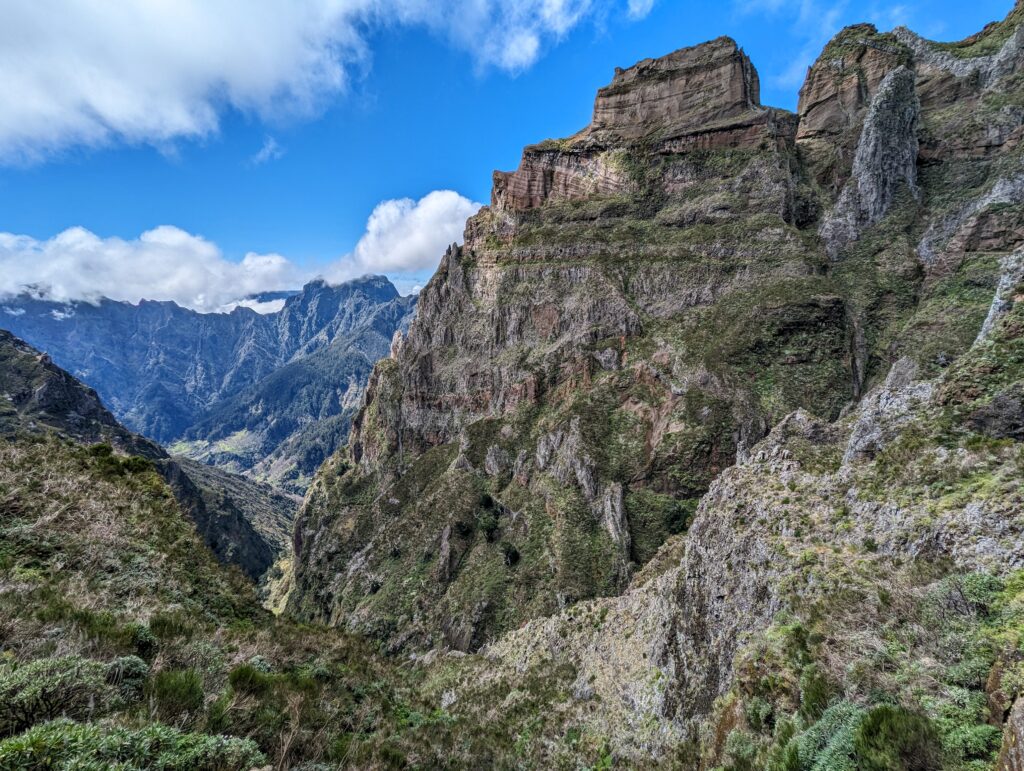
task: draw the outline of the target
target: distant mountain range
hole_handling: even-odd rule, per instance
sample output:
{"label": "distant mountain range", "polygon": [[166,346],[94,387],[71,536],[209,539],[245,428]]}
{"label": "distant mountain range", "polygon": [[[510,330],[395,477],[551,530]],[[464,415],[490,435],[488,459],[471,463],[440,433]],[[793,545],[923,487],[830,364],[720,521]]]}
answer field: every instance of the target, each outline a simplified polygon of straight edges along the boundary
{"label": "distant mountain range", "polygon": [[310,475],[347,436],[350,412],[357,406],[374,361],[387,353],[393,333],[407,328],[414,311],[416,297],[402,297],[386,278],[374,275],[332,287],[323,281],[310,282],[299,292],[269,293],[258,301],[283,300],[282,310],[264,315],[242,306],[228,313],[199,313],[170,302],[143,301],[136,305],[111,300],[58,302],[28,294],[0,300],[0,328],[5,328],[53,358],[54,362],[93,388],[123,425],[180,453],[239,472],[248,472],[295,492],[302,492]]}

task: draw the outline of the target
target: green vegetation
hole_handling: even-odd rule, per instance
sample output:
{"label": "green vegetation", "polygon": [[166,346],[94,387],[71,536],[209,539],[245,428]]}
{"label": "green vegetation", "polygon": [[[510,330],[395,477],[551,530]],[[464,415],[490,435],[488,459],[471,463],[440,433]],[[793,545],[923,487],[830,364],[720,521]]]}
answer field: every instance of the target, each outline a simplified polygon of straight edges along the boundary
{"label": "green vegetation", "polygon": [[0,768],[13,770],[34,768],[91,769],[116,768],[126,771],[156,768],[166,771],[223,771],[246,769],[262,765],[266,759],[253,741],[241,739],[182,732],[169,727],[156,724],[135,730],[103,725],[85,725],[62,719],[37,726],[19,736],[0,742]]}

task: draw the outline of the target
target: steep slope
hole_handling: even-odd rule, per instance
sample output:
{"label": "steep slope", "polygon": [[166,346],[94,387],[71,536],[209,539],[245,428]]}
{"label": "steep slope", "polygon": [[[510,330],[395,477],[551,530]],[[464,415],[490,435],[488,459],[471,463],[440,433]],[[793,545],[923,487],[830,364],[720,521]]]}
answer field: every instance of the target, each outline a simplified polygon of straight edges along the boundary
{"label": "steep slope", "polygon": [[168,487],[150,465],[101,454],[51,434],[0,439],[0,769],[160,768],[169,771],[250,771],[255,768],[392,768],[408,763],[443,767],[447,751],[435,741],[433,727],[442,720],[415,694],[417,671],[380,660],[364,644],[338,633],[276,619],[258,606],[252,584],[216,562],[178,506]]}
{"label": "steep slope", "polygon": [[359,404],[374,363],[387,355],[394,333],[407,330],[415,304],[415,296],[396,299],[369,309],[353,322],[352,328],[315,352],[294,359],[254,385],[216,403],[202,420],[190,428],[171,449],[207,463],[250,475],[298,493],[303,493],[317,468],[346,441],[352,415]]}
{"label": "steep slope", "polygon": [[[532,703],[536,713],[553,715],[543,732],[551,739],[574,727],[581,745],[642,764],[655,758],[689,767],[808,769],[898,768],[990,768],[1000,745],[1000,729],[1024,691],[1020,646],[1024,636],[1024,496],[1020,483],[1024,460],[1024,406],[1024,273],[1017,273],[1009,299],[996,298],[992,331],[936,380],[916,380],[917,366],[905,359],[846,418],[831,424],[798,410],[781,422],[744,462],[723,473],[703,500],[687,535],[670,540],[622,597],[580,604],[555,617],[532,622],[493,645],[461,685],[465,711],[490,703],[511,682],[558,677],[569,696],[557,704]],[[917,734],[875,735],[893,765],[871,766],[864,747],[871,724],[887,715]]]}
{"label": "steep slope", "polygon": [[[265,459],[272,450],[311,419],[334,418],[335,430],[328,433],[332,442],[344,441],[346,422],[338,420],[344,410],[336,401],[318,399],[318,408],[273,404],[264,398],[279,381],[265,382],[283,366],[316,354],[318,358],[303,370],[310,386],[322,392],[334,387],[342,400],[357,400],[366,381],[368,350],[363,357],[355,355],[368,326],[392,325],[382,332],[389,341],[395,330],[407,326],[415,300],[401,297],[384,277],[368,277],[333,287],[319,280],[286,297],[280,312],[262,315],[242,306],[227,314],[200,314],[167,302],[142,302],[138,305],[110,301],[57,303],[23,294],[0,302],[0,316],[5,326],[54,358],[59,365],[96,389],[115,414],[127,427],[166,445],[188,433],[191,439],[218,444],[230,454],[226,466],[240,472]],[[277,476],[309,474],[314,458],[288,464]],[[354,356],[331,363],[328,350],[335,339]],[[225,424],[259,422],[260,426],[246,426],[225,437]],[[249,411],[245,420],[225,421],[224,414]],[[239,401],[243,391],[252,401]],[[202,421],[205,432],[194,427]],[[322,378],[336,377],[329,385]],[[261,409],[260,420],[251,416]]]}
{"label": "steep slope", "polygon": [[[797,115],[759,105],[757,73],[736,44],[726,38],[623,69],[597,96],[592,124],[571,138],[529,146],[516,173],[495,173],[492,203],[467,223],[465,246],[451,248],[420,298],[417,318],[391,358],[376,365],[349,449],[327,464],[311,490],[296,530],[293,612],[378,635],[394,646],[476,648],[504,631],[588,597],[619,594],[668,537],[683,530],[712,481],[795,408],[832,420],[885,376],[895,361],[908,356],[931,378],[972,345],[1008,257],[1021,241],[1020,159],[1012,125],[1020,98],[1018,33],[1007,35],[994,59],[942,59],[943,48],[903,30],[884,34],[862,25],[845,30],[827,46],[808,76]],[[1017,30],[1017,10],[1005,24]]]}
{"label": "steep slope", "polygon": [[393,639],[473,648],[500,631],[584,597],[618,593],[667,536],[679,531],[712,478],[789,410],[803,403],[834,416],[855,392],[845,303],[824,275],[825,259],[801,231],[812,192],[800,178],[795,116],[759,105],[757,74],[736,44],[724,39],[625,69],[598,95],[593,125],[570,139],[528,147],[518,172],[496,175],[492,203],[467,223],[465,247],[450,249],[419,301],[418,317],[394,358],[376,367],[364,409],[354,424],[351,459],[330,463],[311,493],[295,542],[299,558],[294,608],[307,616],[354,624]]}
{"label": "steep slope", "polygon": [[154,468],[164,478],[207,544],[222,561],[237,565],[254,580],[264,574],[286,548],[297,502],[246,478],[209,469],[184,459],[171,458],[160,446],[123,428],[99,400],[98,395],[51,362],[50,358],[7,332],[0,330],[0,437],[11,438],[54,435],[93,447],[93,455],[106,461],[115,473],[123,462],[114,453],[115,449],[141,468]]}
{"label": "steep slope", "polygon": [[108,443],[125,453],[153,459],[165,457],[165,453],[155,444],[126,430],[104,407],[95,391],[83,385],[53,363],[47,355],[35,350],[5,330],[0,330],[0,436],[14,436],[24,432],[35,433],[54,431],[83,444]]}

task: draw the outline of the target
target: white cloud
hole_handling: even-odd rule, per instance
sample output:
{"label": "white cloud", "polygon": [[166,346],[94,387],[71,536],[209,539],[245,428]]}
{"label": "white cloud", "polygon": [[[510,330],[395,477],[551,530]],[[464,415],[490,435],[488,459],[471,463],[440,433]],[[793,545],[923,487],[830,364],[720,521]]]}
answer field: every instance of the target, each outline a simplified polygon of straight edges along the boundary
{"label": "white cloud", "polygon": [[249,254],[239,263],[226,260],[217,245],[172,226],[162,226],[145,232],[136,239],[102,238],[83,228],[71,228],[46,241],[0,232],[0,294],[14,295],[31,286],[36,294],[60,301],[75,299],[95,300],[101,297],[133,302],[143,299],[170,300],[199,311],[219,310],[249,295],[264,291],[299,285],[305,277],[291,262],[279,255]]}
{"label": "white cloud", "polygon": [[628,0],[628,6],[627,8],[629,17],[633,19],[641,19],[646,17],[650,12],[654,6],[655,0]]}
{"label": "white cloud", "polygon": [[271,136],[267,136],[260,150],[252,156],[250,160],[252,164],[257,166],[282,157],[285,153],[285,149]]}
{"label": "white cloud", "polygon": [[[313,114],[348,85],[350,70],[367,62],[367,33],[396,24],[423,26],[474,58],[478,66],[518,71],[534,63],[546,43],[555,42],[588,17],[621,4],[624,0],[246,0],[119,0],[32,0],[28,2],[0,2],[0,89],[5,107],[0,112],[0,162],[32,162],[72,146],[98,146],[117,142],[144,143],[171,149],[176,140],[214,134],[224,109],[236,109],[268,119]],[[650,6],[651,0],[626,0],[626,13],[637,19]]]}
{"label": "white cloud", "polygon": [[[295,288],[314,277],[314,271],[300,268],[282,255],[249,253],[238,263],[226,259],[217,244],[173,226],[161,226],[145,232],[135,239],[103,238],[81,227],[71,228],[47,240],[0,232],[0,297],[16,295],[30,288],[33,294],[58,301],[93,300],[103,297],[135,303],[143,299],[168,300],[202,312],[226,311],[240,304],[265,314],[279,309],[284,302],[246,299],[261,292]],[[406,199],[384,201],[372,211],[365,232],[351,253],[328,265],[321,273],[330,281],[337,283],[371,273],[399,274],[398,285],[405,290],[412,288],[402,275],[429,272],[435,268],[448,245],[461,241],[465,220],[481,206],[452,191],[434,191],[417,201]]]}
{"label": "white cloud", "polygon": [[353,251],[328,269],[324,276],[330,281],[341,281],[370,273],[409,273],[435,268],[447,247],[453,243],[462,241],[466,219],[478,210],[482,204],[475,203],[453,191],[434,191],[417,201],[408,198],[385,201],[377,205],[368,219],[366,230]]}

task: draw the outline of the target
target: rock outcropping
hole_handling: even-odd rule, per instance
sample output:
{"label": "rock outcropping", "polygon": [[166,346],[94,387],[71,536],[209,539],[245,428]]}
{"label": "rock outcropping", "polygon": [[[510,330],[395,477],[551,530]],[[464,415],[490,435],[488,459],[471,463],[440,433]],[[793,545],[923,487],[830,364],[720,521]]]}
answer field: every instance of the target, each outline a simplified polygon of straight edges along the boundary
{"label": "rock outcropping", "polygon": [[[927,43],[927,49],[968,60],[998,48],[1000,75],[984,80],[945,66],[899,35],[861,26],[842,31],[810,70],[797,116],[757,104],[757,75],[735,43],[721,39],[625,69],[598,95],[593,123],[575,136],[527,147],[518,171],[495,174],[492,202],[467,223],[464,246],[451,246],[420,299],[417,320],[373,372],[349,445],[321,470],[296,524],[292,613],[371,634],[394,650],[483,649],[488,659],[442,698],[469,711],[498,692],[529,699],[516,681],[557,683],[561,697],[538,706],[555,733],[581,730],[636,763],[652,755],[690,767],[798,767],[757,765],[773,752],[800,753],[800,768],[855,768],[855,730],[885,721],[911,726],[917,713],[885,712],[873,693],[914,705],[919,661],[953,669],[967,642],[943,639],[936,649],[913,635],[936,605],[948,604],[957,633],[983,634],[953,584],[991,579],[984,606],[996,607],[1022,562],[1019,505],[1008,481],[1015,473],[1015,366],[1019,336],[1011,255],[1021,246],[1024,200],[1011,182],[1022,168],[1011,107],[1022,97],[1016,72],[1019,11],[962,46]],[[864,651],[890,649],[873,636],[857,649],[859,622],[873,634],[891,621],[900,636],[899,679],[866,660]],[[831,735],[847,737],[832,749],[847,765],[815,765]],[[952,689],[958,676],[943,670],[930,681]],[[977,340],[998,289],[997,316]],[[924,728],[920,757],[937,752]],[[927,573],[931,560],[949,572]],[[800,704],[816,688],[814,707]]]}

